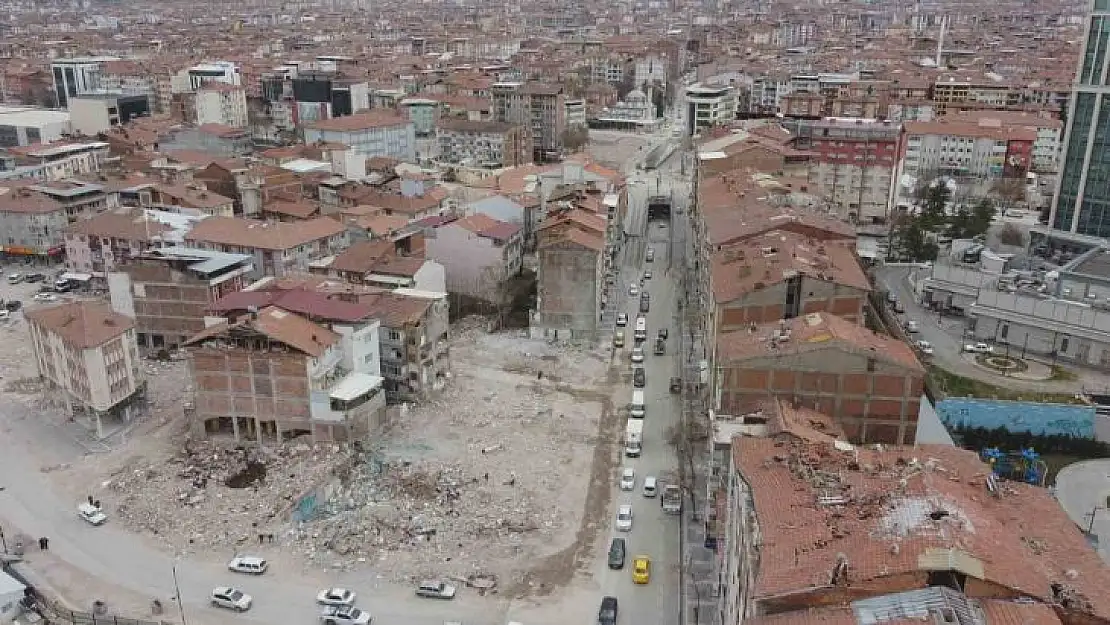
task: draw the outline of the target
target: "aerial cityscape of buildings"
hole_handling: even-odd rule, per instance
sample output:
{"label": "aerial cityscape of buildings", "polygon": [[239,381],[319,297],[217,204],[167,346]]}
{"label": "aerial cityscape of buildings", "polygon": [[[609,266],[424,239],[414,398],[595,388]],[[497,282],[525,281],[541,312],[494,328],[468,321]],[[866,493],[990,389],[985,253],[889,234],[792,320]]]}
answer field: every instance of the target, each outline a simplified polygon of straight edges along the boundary
{"label": "aerial cityscape of buildings", "polygon": [[0,624],[319,622],[325,625],[560,625],[568,620],[613,625],[900,625],[1110,625],[1110,0],[981,3],[860,1],[392,2],[353,0],[136,5],[116,0],[6,1],[0,23],[0,404]]}

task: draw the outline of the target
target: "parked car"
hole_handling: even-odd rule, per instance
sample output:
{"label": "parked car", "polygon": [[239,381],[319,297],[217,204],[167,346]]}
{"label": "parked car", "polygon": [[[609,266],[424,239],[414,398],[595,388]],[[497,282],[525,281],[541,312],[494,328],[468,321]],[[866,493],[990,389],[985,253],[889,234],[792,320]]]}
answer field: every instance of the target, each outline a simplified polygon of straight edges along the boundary
{"label": "parked car", "polygon": [[265,573],[268,568],[268,563],[265,559],[258,557],[245,555],[234,557],[228,564],[228,569],[235,572],[246,573],[258,575]]}
{"label": "parked car", "polygon": [[915,320],[908,320],[905,324],[905,328],[908,333],[916,333],[920,330],[919,325]]}
{"label": "parked car", "polygon": [[329,606],[321,613],[320,620],[323,625],[369,625],[372,619],[371,615],[367,612],[351,606]]}
{"label": "parked car", "polygon": [[630,358],[633,363],[644,363],[644,353],[642,347],[634,347],[631,352]]}
{"label": "parked car", "polygon": [[33,295],[33,300],[41,302],[52,302],[57,301],[57,296],[52,293],[46,292],[41,292]]}
{"label": "parked car", "polygon": [[19,300],[10,300],[4,304],[7,311],[14,312],[21,310],[22,306],[22,302]]}
{"label": "parked car", "polygon": [[622,569],[625,563],[626,555],[626,547],[625,538],[617,537],[612,539],[608,555],[608,565],[610,569],[617,570]]}
{"label": "parked car", "polygon": [[929,356],[934,353],[934,348],[928,341],[924,340],[918,340],[916,343],[917,348],[925,355]]}
{"label": "parked car", "polygon": [[36,283],[44,281],[47,277],[41,273],[31,273],[26,275],[25,282],[30,283]]}
{"label": "parked car", "polygon": [[978,342],[973,344],[965,344],[963,349],[966,352],[981,354],[993,353],[993,347],[983,342]]}
{"label": "parked car", "polygon": [[636,283],[631,283],[629,289],[629,295],[632,296],[637,296],[639,293],[639,287]]}
{"label": "parked car", "polygon": [[447,600],[455,598],[456,592],[456,587],[439,580],[429,580],[421,583],[416,590],[416,595],[425,598],[443,599]]}
{"label": "parked car", "polygon": [[627,313],[618,313],[616,321],[616,325],[619,327],[623,327],[627,326],[628,321],[628,317]]}
{"label": "parked car", "polygon": [[234,610],[239,612],[243,612],[250,609],[252,602],[251,596],[237,589],[230,587],[217,587],[212,590],[211,597],[211,604],[215,606]]}
{"label": "parked car", "polygon": [[624,504],[619,507],[616,519],[616,529],[619,531],[631,531],[633,523],[633,514],[631,504]]}
{"label": "parked car", "polygon": [[354,604],[356,596],[354,592],[348,589],[340,588],[328,588],[320,591],[317,596],[317,603],[330,606],[350,606]]}
{"label": "parked car", "polygon": [[654,250],[653,248],[648,248],[646,255],[646,262],[653,262],[654,260],[655,255]]}
{"label": "parked car", "polygon": [[635,469],[629,467],[622,470],[622,474],[620,482],[620,489],[624,491],[629,491],[634,490],[636,481]]}
{"label": "parked car", "polygon": [[104,513],[101,508],[93,504],[87,503],[81,503],[78,507],[78,516],[93,526],[98,526],[103,524],[107,521],[107,517]]}
{"label": "parked car", "polygon": [[650,280],[653,276],[652,271],[648,270],[644,272],[643,276],[643,280]]}
{"label": "parked car", "polygon": [[648,584],[650,580],[650,557],[641,555],[635,557],[632,574],[634,584]]}
{"label": "parked car", "polygon": [[633,383],[634,388],[644,388],[646,385],[646,372],[643,367],[639,367],[635,369],[634,368]]}

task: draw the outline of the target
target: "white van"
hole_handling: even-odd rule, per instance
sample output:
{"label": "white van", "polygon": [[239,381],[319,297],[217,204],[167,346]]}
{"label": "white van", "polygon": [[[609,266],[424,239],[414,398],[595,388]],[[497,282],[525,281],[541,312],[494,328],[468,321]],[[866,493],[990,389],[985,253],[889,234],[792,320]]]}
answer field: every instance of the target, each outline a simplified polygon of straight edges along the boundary
{"label": "white van", "polygon": [[645,394],[643,389],[634,389],[632,395],[632,400],[630,404],[630,417],[641,419],[645,417],[646,413]]}
{"label": "white van", "polygon": [[651,498],[655,497],[657,494],[657,478],[649,475],[644,478],[642,493],[644,497]]}
{"label": "white van", "polygon": [[634,338],[637,340],[646,340],[647,331],[646,318],[642,316],[638,316],[636,322],[634,333]]}

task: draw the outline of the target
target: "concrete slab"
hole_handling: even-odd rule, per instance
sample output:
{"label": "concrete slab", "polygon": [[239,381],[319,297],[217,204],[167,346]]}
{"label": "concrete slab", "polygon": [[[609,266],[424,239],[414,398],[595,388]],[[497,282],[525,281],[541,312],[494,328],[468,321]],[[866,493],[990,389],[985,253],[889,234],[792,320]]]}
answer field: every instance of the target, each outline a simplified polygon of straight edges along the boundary
{"label": "concrete slab", "polygon": [[1104,561],[1110,564],[1110,502],[1110,459],[1098,459],[1079,462],[1068,466],[1061,470],[1056,477],[1055,496],[1071,520],[1083,530],[1097,539],[1097,550]]}

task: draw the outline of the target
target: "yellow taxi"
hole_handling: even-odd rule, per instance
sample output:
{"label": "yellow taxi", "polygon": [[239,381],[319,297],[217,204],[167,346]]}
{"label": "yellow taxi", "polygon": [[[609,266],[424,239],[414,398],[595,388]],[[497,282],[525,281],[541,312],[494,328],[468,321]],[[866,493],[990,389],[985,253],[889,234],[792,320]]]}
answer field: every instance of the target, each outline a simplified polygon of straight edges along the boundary
{"label": "yellow taxi", "polygon": [[650,580],[650,574],[651,562],[649,557],[640,555],[635,557],[633,564],[632,572],[633,582],[636,584],[648,584]]}

